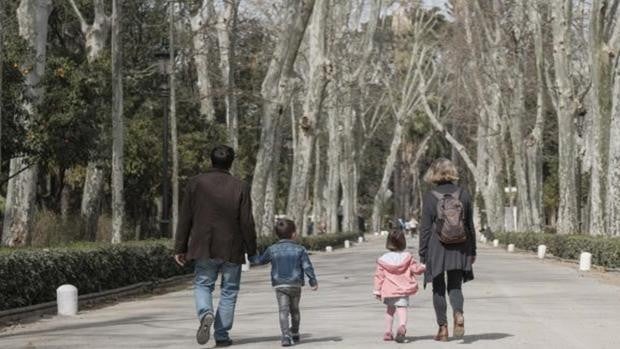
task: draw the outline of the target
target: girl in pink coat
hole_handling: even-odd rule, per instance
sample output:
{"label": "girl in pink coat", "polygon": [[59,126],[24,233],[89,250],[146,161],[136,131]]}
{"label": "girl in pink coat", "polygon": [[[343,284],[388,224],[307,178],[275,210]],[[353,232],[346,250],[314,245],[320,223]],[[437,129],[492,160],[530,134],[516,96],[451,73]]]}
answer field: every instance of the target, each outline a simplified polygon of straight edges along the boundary
{"label": "girl in pink coat", "polygon": [[394,340],[392,329],[394,314],[398,314],[399,326],[397,330],[396,341],[403,342],[405,338],[407,318],[407,308],[409,305],[409,296],[414,295],[418,289],[418,285],[414,275],[419,275],[424,273],[425,269],[425,265],[418,263],[409,252],[405,252],[406,246],[406,241],[405,234],[401,231],[392,231],[388,236],[386,244],[386,248],[390,251],[382,255],[377,261],[377,266],[374,278],[374,294],[377,299],[382,300],[387,307],[385,316],[386,324],[386,329],[384,335],[384,340],[389,341]]}

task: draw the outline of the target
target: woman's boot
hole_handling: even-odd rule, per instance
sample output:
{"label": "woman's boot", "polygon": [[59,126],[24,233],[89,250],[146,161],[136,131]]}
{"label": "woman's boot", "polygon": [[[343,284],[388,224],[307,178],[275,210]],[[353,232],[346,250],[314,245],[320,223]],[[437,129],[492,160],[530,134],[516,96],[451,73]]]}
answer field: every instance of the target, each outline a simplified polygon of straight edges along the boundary
{"label": "woman's boot", "polygon": [[437,335],[433,338],[437,341],[447,342],[448,340],[449,333],[448,332],[448,326],[446,325],[441,325],[439,328]]}

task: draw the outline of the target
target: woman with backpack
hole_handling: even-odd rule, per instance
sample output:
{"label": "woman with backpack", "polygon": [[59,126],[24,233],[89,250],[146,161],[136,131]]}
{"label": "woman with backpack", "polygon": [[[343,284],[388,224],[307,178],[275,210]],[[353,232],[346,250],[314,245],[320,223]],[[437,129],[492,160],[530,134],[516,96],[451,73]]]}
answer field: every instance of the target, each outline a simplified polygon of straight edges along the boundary
{"label": "woman with backpack", "polygon": [[465,331],[464,325],[463,308],[464,299],[461,289],[462,283],[474,279],[472,266],[476,259],[476,243],[473,219],[472,198],[466,189],[461,187],[456,184],[459,178],[457,169],[451,161],[444,158],[435,160],[424,177],[425,181],[433,186],[432,190],[426,192],[423,198],[423,206],[420,230],[420,240],[419,249],[420,261],[426,265],[424,281],[425,288],[428,282],[432,282],[433,294],[433,303],[439,328],[435,341],[447,341],[449,336],[447,315],[446,290],[448,294],[453,313],[454,325],[453,334],[454,338],[462,338]]}

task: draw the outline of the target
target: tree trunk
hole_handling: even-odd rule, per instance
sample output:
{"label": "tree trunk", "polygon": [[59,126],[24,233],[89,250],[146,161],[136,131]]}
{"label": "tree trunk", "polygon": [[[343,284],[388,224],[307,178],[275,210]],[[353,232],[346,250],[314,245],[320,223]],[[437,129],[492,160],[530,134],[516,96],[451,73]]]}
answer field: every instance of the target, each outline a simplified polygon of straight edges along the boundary
{"label": "tree trunk", "polygon": [[287,208],[287,216],[299,226],[303,223],[303,215],[306,201],[304,197],[309,188],[310,174],[314,145],[319,128],[321,112],[327,83],[327,75],[330,68],[326,55],[326,20],[328,13],[329,0],[316,0],[309,30],[309,80],[303,108],[303,115],[291,125],[296,129],[296,144],[293,159],[293,176],[291,177]]}
{"label": "tree trunk", "polygon": [[122,51],[120,41],[120,19],[121,13],[118,4],[118,0],[113,0],[112,5],[112,37],[111,41],[112,65],[112,155],[112,243],[120,243],[123,229],[125,204],[124,199],[124,135],[123,102],[122,61]]}
{"label": "tree trunk", "polygon": [[172,168],[172,212],[171,223],[172,239],[174,240],[176,236],[179,211],[179,165],[178,142],[177,120],[176,103],[176,81],[175,42],[174,28],[175,20],[174,13],[175,9],[172,5],[170,6],[169,21],[170,68],[169,84],[170,92],[170,132],[171,146]]}
{"label": "tree trunk", "polygon": [[572,0],[551,0],[553,43],[553,53],[556,88],[558,92],[556,113],[558,118],[559,156],[558,174],[560,195],[557,230],[559,234],[577,233],[579,228],[578,222],[579,216],[577,202],[577,191],[576,178],[577,158],[576,145],[575,114],[577,110],[577,103],[571,76],[571,51]]}
{"label": "tree trunk", "polygon": [[[327,149],[328,171],[326,191],[325,197],[326,199],[325,211],[326,209],[326,233],[336,233],[338,230],[338,222],[340,179],[340,152],[341,146],[339,134],[339,126],[338,117],[340,114],[340,109],[335,99],[335,94],[330,92],[330,107],[328,111],[328,122],[327,126],[328,134],[328,145]],[[330,91],[334,92],[335,88],[331,88]]]}
{"label": "tree trunk", "polygon": [[[274,216],[275,211],[279,180],[279,174],[280,160],[282,145],[282,136],[280,131],[276,131],[274,152],[271,159],[271,164],[268,175],[268,180],[266,185],[265,198],[263,206],[263,215],[261,223],[260,235],[267,236],[273,234],[274,224],[275,221]],[[298,231],[302,227],[298,226]]]}
{"label": "tree trunk", "polygon": [[[6,246],[20,246],[30,243],[30,229],[32,225],[35,211],[35,205],[38,170],[36,159],[25,157],[11,158],[8,185],[3,227],[2,244]],[[38,85],[45,71],[48,24],[48,19],[52,9],[52,0],[22,0],[17,10],[17,16],[19,28],[19,34],[30,48],[21,69],[28,71],[26,78],[27,93],[30,98],[25,107],[29,114],[24,123],[27,127],[35,119],[34,106],[40,102],[45,91]]]}
{"label": "tree trunk", "polygon": [[403,126],[399,116],[395,123],[392,141],[390,147],[389,153],[386,160],[381,182],[373,201],[371,232],[379,232],[381,227],[381,210],[385,202],[385,198],[391,176],[393,172],[395,163],[402,140]]}
{"label": "tree trunk", "polygon": [[2,140],[2,116],[3,118],[2,111],[3,106],[2,103],[3,89],[4,57],[5,53],[4,52],[4,30],[5,32],[4,25],[5,17],[4,15],[5,11],[4,6],[5,6],[3,2],[0,6],[0,179],[2,172],[2,146],[1,148]]}
{"label": "tree trunk", "polygon": [[350,98],[344,109],[344,117],[342,123],[342,131],[340,135],[341,152],[340,161],[340,180],[342,187],[342,199],[341,203],[342,223],[342,232],[352,232],[357,231],[356,226],[356,213],[355,209],[357,197],[356,162],[355,164],[356,154],[354,135],[354,126],[356,119],[356,114],[352,107],[352,103],[353,98]]}
{"label": "tree trunk", "polygon": [[238,0],[226,0],[223,5],[223,9],[220,10],[217,21],[216,27],[218,35],[220,59],[220,69],[222,77],[222,84],[225,92],[224,99],[226,110],[226,121],[228,133],[228,143],[237,151],[239,147],[238,132],[238,113],[237,100],[235,90],[234,73],[234,61],[235,57],[234,53],[235,33],[237,17],[237,11],[239,4]]}
{"label": "tree trunk", "polygon": [[213,97],[212,84],[210,76],[210,59],[209,54],[211,50],[210,40],[208,34],[208,28],[212,19],[213,0],[203,0],[197,13],[190,18],[190,24],[192,32],[192,40],[194,53],[193,58],[196,65],[197,82],[197,86],[199,94],[200,106],[200,113],[209,124],[215,120],[215,112],[213,102]]}
{"label": "tree trunk", "polygon": [[313,183],[312,216],[312,220],[314,224],[313,234],[317,234],[319,227],[324,223],[324,210],[323,206],[325,199],[323,195],[325,186],[323,174],[323,169],[321,165],[322,157],[320,141],[317,134],[317,137],[315,143],[314,158],[315,156],[314,173]]}
{"label": "tree trunk", "polygon": [[614,33],[612,36],[611,49],[615,54],[616,60],[615,67],[613,71],[613,83],[611,111],[611,121],[609,129],[609,151],[608,156],[607,179],[608,186],[605,200],[607,209],[606,216],[606,227],[607,234],[616,236],[620,235],[620,184],[620,145],[620,63],[617,57],[620,57],[620,22],[616,22]]}
{"label": "tree trunk", "polygon": [[[89,161],[87,168],[82,195],[81,211],[80,214],[85,229],[84,236],[92,241],[96,240],[97,227],[97,223],[100,213],[101,206],[100,202],[102,195],[104,177],[102,169],[103,165],[99,162],[95,161]],[[74,0],[69,0],[72,6],[76,15],[80,21],[82,34],[84,35],[88,63],[91,64],[101,57],[109,35],[110,27],[110,19],[105,13],[105,8],[103,0],[93,0],[94,10],[94,18],[92,24],[88,24],[76,4]]]}
{"label": "tree trunk", "polygon": [[[313,9],[314,0],[306,0],[297,2],[286,2],[287,6],[281,10],[284,14],[278,41],[271,62],[261,88],[261,95],[263,99],[263,113],[261,121],[261,133],[252,186],[252,201],[258,203],[265,202],[265,198],[270,169],[274,152],[279,151],[275,149],[276,131],[279,121],[284,113],[292,94],[291,79],[293,66]],[[265,214],[264,210],[265,205],[254,205],[254,217],[259,222]]]}

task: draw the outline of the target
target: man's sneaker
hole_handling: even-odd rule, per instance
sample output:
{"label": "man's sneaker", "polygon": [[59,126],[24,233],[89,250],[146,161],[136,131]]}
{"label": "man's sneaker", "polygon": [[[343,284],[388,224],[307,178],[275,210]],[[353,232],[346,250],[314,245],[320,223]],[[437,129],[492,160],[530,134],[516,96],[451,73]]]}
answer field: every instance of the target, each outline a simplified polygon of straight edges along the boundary
{"label": "man's sneaker", "polygon": [[288,347],[293,345],[293,339],[289,336],[282,336],[281,343],[282,346],[284,347]]}
{"label": "man's sneaker", "polygon": [[293,333],[291,336],[292,340],[296,343],[299,343],[300,342],[300,338],[301,338],[299,333]]}
{"label": "man's sneaker", "polygon": [[399,326],[395,340],[398,343],[403,343],[405,342],[406,328],[404,325],[400,325],[402,326]]}
{"label": "man's sneaker", "polygon": [[233,342],[231,339],[226,339],[228,340],[216,340],[216,347],[227,347],[232,346]]}
{"label": "man's sneaker", "polygon": [[212,325],[214,321],[214,317],[212,313],[207,313],[201,318],[200,325],[196,333],[196,337],[198,344],[202,345],[206,344],[209,340],[210,336],[210,330]]}

